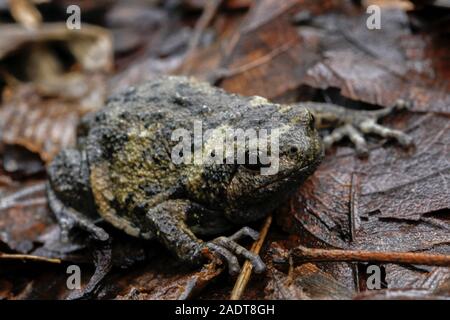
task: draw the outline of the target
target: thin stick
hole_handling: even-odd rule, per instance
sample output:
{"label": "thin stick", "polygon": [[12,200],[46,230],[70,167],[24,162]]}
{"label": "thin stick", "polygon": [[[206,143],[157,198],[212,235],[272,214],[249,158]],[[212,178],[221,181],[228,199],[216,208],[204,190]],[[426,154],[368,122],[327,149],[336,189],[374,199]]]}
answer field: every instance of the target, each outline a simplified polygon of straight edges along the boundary
{"label": "thin stick", "polygon": [[[205,30],[216,16],[217,12],[223,1],[224,0],[212,0],[205,3],[204,11],[199,19],[196,24],[193,36],[189,44],[189,46],[185,58],[187,62],[196,50],[200,43],[201,38]],[[192,63],[188,62],[188,65],[185,71],[188,75],[191,70],[191,64]]]}
{"label": "thin stick", "polygon": [[259,67],[269,62],[277,56],[287,51],[293,47],[293,41],[286,43],[263,56],[243,65],[230,69],[220,68],[213,72],[207,75],[208,81],[211,83],[215,84],[221,80],[240,74]]}
{"label": "thin stick", "polygon": [[[253,268],[252,264],[247,260],[242,267],[241,272],[237,280],[230,296],[230,300],[239,300],[244,292],[251,275]],[[260,231],[259,237],[254,243],[251,248],[251,252],[258,255],[267,235],[269,229],[272,222],[272,215],[269,215],[266,219],[264,224]]]}
{"label": "thin stick", "polygon": [[45,262],[49,263],[60,264],[62,260],[58,259],[48,258],[44,257],[31,255],[23,254],[9,254],[0,252],[0,260],[25,260],[30,261]]}
{"label": "thin stick", "polygon": [[423,253],[401,252],[377,252],[371,251],[349,250],[325,249],[316,249],[300,246],[293,249],[291,253],[295,262],[373,262],[384,263],[407,264],[450,267],[450,255],[443,255]]}

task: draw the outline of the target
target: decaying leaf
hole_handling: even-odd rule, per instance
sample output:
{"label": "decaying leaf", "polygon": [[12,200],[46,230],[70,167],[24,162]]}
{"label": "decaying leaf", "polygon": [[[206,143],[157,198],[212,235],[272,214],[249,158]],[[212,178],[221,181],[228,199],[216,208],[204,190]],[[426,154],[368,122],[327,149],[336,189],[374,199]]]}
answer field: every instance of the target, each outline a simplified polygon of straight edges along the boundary
{"label": "decaying leaf", "polygon": [[319,4],[314,1],[307,1],[293,0],[285,1],[264,0],[255,3],[240,28],[226,43],[224,56],[219,67],[223,70],[223,81],[219,84],[226,90],[247,95],[262,95],[270,99],[280,98],[284,94],[298,88],[309,67],[313,66],[318,60],[318,38],[300,38],[292,21],[293,15],[302,10],[310,10],[314,12],[325,11],[337,4],[332,1],[324,1]]}
{"label": "decaying leaf", "polygon": [[265,290],[267,299],[300,300],[326,300],[333,299],[333,300],[352,299],[353,292],[337,281],[329,274],[319,269],[316,265],[308,263],[295,268],[287,275],[275,269],[271,269],[267,275],[270,279]]}
{"label": "decaying leaf", "polygon": [[[449,143],[448,118],[442,115],[413,115],[395,123],[407,129],[416,142],[415,150],[407,152],[395,147],[374,147],[368,159],[362,160],[353,156],[353,151],[341,147],[327,157],[321,166],[300,190],[298,198],[292,201],[287,219],[281,219],[283,226],[303,236],[308,245],[378,251],[427,251],[445,254],[450,253],[450,242],[448,216],[450,193],[448,186],[450,181],[448,161],[449,157],[448,148]],[[397,274],[398,280],[402,282],[401,275]],[[406,278],[408,273],[403,273]]]}
{"label": "decaying leaf", "polygon": [[387,289],[366,291],[355,296],[354,299],[394,299],[411,300],[416,299],[421,300],[425,299],[434,300],[438,299],[443,300],[450,300],[450,273],[448,268],[434,268],[427,272],[417,270],[407,269],[403,267],[394,265],[386,265],[386,274]]}
{"label": "decaying leaf", "polygon": [[[165,266],[163,271],[156,264],[151,270],[147,270],[144,274],[142,271],[133,272],[121,279],[118,286],[123,294],[119,294],[115,299],[136,300],[154,300],[158,299],[169,300],[176,300],[193,298],[201,290],[221,273],[222,269],[213,264],[206,265],[199,271],[195,271],[183,270],[174,266],[169,268],[163,263]],[[166,272],[169,270],[176,270],[176,272]]]}
{"label": "decaying leaf", "polygon": [[386,280],[388,288],[393,289],[411,288],[412,289],[423,289],[428,290],[431,292],[436,292],[438,291],[446,294],[450,296],[450,291],[446,290],[442,290],[450,280],[450,270],[447,268],[436,267],[426,271],[417,269],[406,268],[402,266],[388,264],[385,266],[386,270]]}
{"label": "decaying leaf", "polygon": [[[45,162],[50,161],[62,147],[74,146],[76,125],[81,115],[102,107],[106,94],[103,74],[112,68],[112,45],[108,32],[98,27],[83,25],[83,30],[71,31],[63,24],[46,24],[40,28],[29,30],[13,25],[0,25],[0,69],[8,86],[3,95],[3,106],[0,110],[0,135],[3,143],[22,146],[33,152],[38,153]],[[64,55],[71,55],[72,60]]]}
{"label": "decaying leaf", "polygon": [[105,98],[105,87],[102,75],[98,75],[87,78],[80,76],[78,80],[71,83],[76,87],[78,98],[48,97],[44,96],[34,84],[19,85],[11,95],[5,98],[3,106],[0,110],[0,136],[3,143],[13,145],[20,145],[40,155],[42,160],[49,162],[62,148],[74,146],[76,138],[76,128],[80,117],[89,111],[95,110],[101,107]]}
{"label": "decaying leaf", "polygon": [[2,162],[2,166],[5,172],[9,174],[8,176],[0,176],[5,179],[12,178],[21,178],[34,176],[45,172],[45,167],[40,157],[36,154],[24,148],[17,145],[5,145],[3,155]]}
{"label": "decaying leaf", "polygon": [[[112,67],[112,43],[108,32],[104,28],[83,24],[83,29],[77,30],[71,30],[67,28],[66,24],[60,23],[48,24],[48,23],[37,29],[28,29],[15,25],[0,25],[0,61],[6,59],[13,54],[18,57],[24,57],[19,55],[20,50],[26,49],[25,55],[27,53],[32,56],[34,52],[29,47],[58,44],[66,48],[85,71],[109,71]],[[22,59],[22,64],[26,61]]]}
{"label": "decaying leaf", "polygon": [[450,71],[447,61],[449,47],[444,45],[444,35],[434,34],[429,35],[412,34],[405,11],[394,8],[386,8],[381,11],[381,29],[371,30],[364,27],[368,16],[361,14],[351,17],[347,15],[333,13],[321,16],[311,22],[313,28],[300,26],[298,30],[301,35],[319,35],[323,59],[315,65],[308,69],[307,76],[303,79],[305,84],[321,89],[338,88],[343,96],[354,100],[358,100],[377,105],[388,106],[394,105],[397,99],[404,99],[412,102],[414,111],[431,111],[445,113],[450,113],[450,102],[448,76]]}
{"label": "decaying leaf", "polygon": [[[436,229],[438,233],[442,233],[441,242],[445,240],[445,221],[439,224],[439,215],[432,217],[431,213],[450,208],[450,190],[447,186],[449,182],[448,152],[449,136],[448,120],[447,116],[409,116],[407,127],[416,142],[415,150],[406,152],[393,145],[389,148],[375,147],[367,160],[357,159],[343,148],[329,156],[321,166],[300,190],[299,206],[324,228],[326,235],[330,231],[343,240],[323,240],[335,246],[342,247],[344,242],[357,241],[365,224],[370,224],[375,220],[392,225],[406,223],[412,228],[421,221],[430,228]],[[439,237],[435,234],[426,238],[436,242]],[[310,230],[315,234],[321,234],[317,226]],[[382,245],[372,238],[370,246]],[[308,219],[300,218],[305,226],[309,225]],[[370,226],[367,231],[371,230],[372,236],[377,230]],[[399,239],[390,237],[384,241],[394,241]]]}
{"label": "decaying leaf", "polygon": [[13,186],[0,189],[0,242],[4,243],[12,250],[23,253],[29,253],[34,249],[35,243],[40,235],[46,232],[55,223],[48,212],[44,189],[44,185],[42,181],[38,181],[24,186]]}
{"label": "decaying leaf", "polygon": [[[102,106],[105,96],[161,74],[173,73],[191,75],[214,82],[229,91],[249,95],[260,95],[283,103],[313,98],[320,100],[344,100],[356,108],[393,105],[399,97],[412,102],[410,113],[386,119],[388,126],[407,131],[415,140],[416,147],[406,151],[389,142],[370,143],[371,151],[367,159],[356,158],[353,149],[341,144],[328,152],[322,165],[280,212],[277,222],[295,241],[283,243],[285,252],[301,244],[312,248],[339,248],[347,250],[410,251],[450,254],[449,219],[450,202],[449,99],[448,27],[441,20],[435,25],[420,19],[420,5],[412,13],[412,2],[364,1],[382,5],[382,29],[370,31],[366,26],[367,15],[363,7],[354,5],[352,1],[317,0],[223,0],[198,37],[194,30],[208,2],[203,0],[172,1],[165,7],[160,0],[136,4],[120,1],[80,2],[81,10],[110,31],[84,23],[81,30],[68,30],[64,23],[46,23],[46,13],[42,26],[28,30],[17,25],[0,24],[0,88],[3,93],[0,110],[0,251],[24,253],[63,260],[61,265],[43,265],[37,262],[0,261],[0,299],[65,299],[74,295],[66,287],[66,265],[75,263],[81,265],[83,289],[98,269],[105,278],[90,293],[90,297],[100,299],[186,299],[196,297],[205,286],[212,284],[199,298],[228,298],[233,286],[233,279],[222,274],[223,266],[208,265],[198,271],[176,260],[156,243],[131,238],[99,221],[111,236],[111,254],[98,255],[99,248],[83,232],[69,242],[61,242],[58,226],[48,208],[44,192],[43,165],[36,154],[47,164],[60,149],[74,145],[76,124],[81,116]],[[263,249],[264,260],[269,266],[267,274],[252,276],[245,298],[258,299],[426,299],[449,298],[449,269],[414,265],[378,264],[382,271],[382,290],[366,291],[367,263],[339,262],[304,263],[296,266],[277,265],[277,254]],[[67,8],[68,2],[64,0],[51,4],[52,8]],[[191,55],[185,53],[193,44],[193,38],[199,38]],[[111,75],[114,53],[116,72]],[[270,244],[271,249],[282,242],[277,240]],[[0,10],[6,10],[5,2],[0,1]],[[25,147],[29,153],[19,153],[20,147]],[[116,41],[113,47],[110,32]]]}

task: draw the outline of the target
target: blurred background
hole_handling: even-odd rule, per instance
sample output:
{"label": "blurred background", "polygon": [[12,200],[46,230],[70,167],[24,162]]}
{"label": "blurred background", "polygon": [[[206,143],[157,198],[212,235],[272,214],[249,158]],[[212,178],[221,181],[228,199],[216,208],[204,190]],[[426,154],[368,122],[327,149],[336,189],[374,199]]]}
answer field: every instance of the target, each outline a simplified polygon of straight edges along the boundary
{"label": "blurred background", "polygon": [[[63,247],[56,243],[58,228],[48,210],[44,193],[45,167],[62,148],[75,145],[77,125],[80,117],[103,106],[108,96],[162,74],[191,75],[235,93],[263,96],[278,102],[327,101],[353,108],[379,108],[392,106],[398,98],[413,102],[410,113],[387,120],[391,126],[410,132],[417,144],[417,153],[407,156],[394,148],[377,147],[370,159],[364,162],[356,158],[351,148],[344,144],[331,150],[322,166],[288,206],[282,209],[264,250],[270,261],[273,247],[289,248],[299,243],[329,247],[414,251],[449,252],[449,188],[442,187],[448,182],[450,90],[450,1],[325,0],[99,0],[0,0],[0,251],[60,258],[65,263],[84,263],[92,275],[100,258],[82,242]],[[183,287],[195,280],[196,296],[202,298],[227,298],[234,283],[217,271],[203,270],[198,273],[180,266],[166,253],[149,251],[147,244],[117,234],[120,239],[115,250],[116,268],[93,297],[126,299],[177,298],[183,294]],[[244,298],[289,298],[296,299],[365,297],[366,264],[325,263],[304,265],[289,276],[275,268],[251,282]],[[14,261],[2,262],[0,257],[0,298],[23,299],[41,298],[62,299],[68,296],[65,269],[52,264]],[[448,292],[450,275],[441,268],[409,268],[387,264],[383,269],[383,288],[400,290],[423,289],[423,296],[432,297]],[[358,183],[360,220],[355,223],[348,215],[349,201],[356,179]],[[380,29],[372,30],[367,24],[371,4],[380,10]]]}

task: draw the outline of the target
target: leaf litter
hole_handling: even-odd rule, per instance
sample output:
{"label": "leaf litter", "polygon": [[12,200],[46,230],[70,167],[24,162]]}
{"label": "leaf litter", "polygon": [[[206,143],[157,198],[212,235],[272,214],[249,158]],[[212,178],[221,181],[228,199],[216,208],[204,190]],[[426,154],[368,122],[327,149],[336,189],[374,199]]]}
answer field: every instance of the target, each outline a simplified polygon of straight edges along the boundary
{"label": "leaf litter", "polygon": [[[397,7],[383,8],[383,28],[377,32],[366,30],[364,10],[346,1],[285,1],[263,0],[251,5],[248,1],[225,1],[202,32],[198,46],[189,57],[185,55],[189,44],[181,33],[178,41],[167,42],[171,24],[184,28],[186,34],[194,32],[194,23],[178,15],[174,20],[171,9],[148,7],[147,14],[153,17],[152,32],[145,37],[139,36],[139,23],[130,28],[133,14],[126,11],[118,11],[109,17],[109,28],[116,34],[126,26],[126,35],[118,47],[104,46],[101,72],[90,70],[89,55],[81,54],[72,59],[69,67],[63,57],[63,68],[56,68],[57,79],[63,79],[63,90],[55,89],[54,82],[23,75],[1,67],[3,95],[1,108],[3,166],[8,163],[11,146],[19,145],[38,155],[46,163],[61,149],[74,144],[76,123],[81,115],[100,107],[107,94],[162,73],[187,73],[213,82],[229,91],[250,95],[256,94],[284,102],[323,99],[359,107],[384,107],[393,105],[399,97],[415,102],[407,114],[386,119],[393,127],[407,131],[416,141],[415,149],[406,151],[386,142],[372,144],[370,157],[364,160],[357,158],[352,149],[341,144],[329,151],[323,164],[276,216],[278,226],[273,226],[269,234],[292,234],[296,241],[286,241],[270,237],[262,251],[267,264],[278,259],[272,248],[287,252],[298,246],[352,250],[393,251],[449,254],[449,140],[448,47],[443,40],[445,29],[427,29],[431,22],[425,18],[420,27],[415,27],[414,14],[422,14],[421,8],[407,12]],[[378,264],[384,271],[383,282],[386,288],[375,293],[364,288],[367,264],[343,262],[317,262],[281,267],[274,263],[265,276],[250,281],[245,297],[283,299],[443,298],[449,295],[449,269],[412,265]],[[231,280],[221,276],[221,267],[208,266],[198,271],[181,266],[161,248],[127,238],[113,232],[111,259],[114,266],[101,284],[90,292],[91,297],[126,299],[175,299],[196,297],[227,298],[229,294],[214,290]],[[43,183],[42,168],[18,155],[21,175],[0,171],[0,251],[63,259],[63,265],[75,262],[91,265],[91,274],[83,276],[84,287],[94,272],[95,246],[81,239],[69,244],[59,243],[58,228],[46,205],[42,189],[20,198],[21,191]],[[24,299],[43,298],[64,299],[69,297],[64,267],[37,265],[37,272],[29,272],[27,267],[0,261],[3,266],[0,288],[1,298]],[[15,52],[30,45],[26,36],[2,42],[0,60],[7,58],[7,68]],[[205,4],[200,1],[185,1],[191,5],[178,10],[197,10],[199,17]],[[34,31],[34,37],[48,45],[47,22],[40,31]],[[73,76],[89,81],[86,91],[69,79]],[[109,74],[112,52],[120,63],[117,70]],[[34,48],[30,52],[42,58],[46,55]],[[110,12],[119,6],[105,7],[101,9]],[[71,42],[65,35],[59,40]],[[133,42],[124,42],[129,37]]]}

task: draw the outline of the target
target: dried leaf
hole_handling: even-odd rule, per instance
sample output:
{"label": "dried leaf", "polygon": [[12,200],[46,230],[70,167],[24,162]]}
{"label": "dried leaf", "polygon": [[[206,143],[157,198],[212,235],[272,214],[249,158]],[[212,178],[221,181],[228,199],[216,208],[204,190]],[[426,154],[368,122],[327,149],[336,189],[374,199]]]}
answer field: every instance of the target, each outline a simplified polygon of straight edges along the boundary
{"label": "dried leaf", "polygon": [[266,294],[265,298],[268,299],[308,300],[312,299],[317,300],[326,300],[335,299],[339,300],[346,299],[351,299],[353,292],[337,281],[329,274],[321,270],[314,264],[307,263],[297,267],[288,275],[286,275],[274,269],[269,270],[268,274],[269,280],[265,290]]}
{"label": "dried leaf", "polygon": [[442,40],[445,35],[413,35],[409,27],[407,15],[401,10],[393,8],[386,8],[381,11],[382,23],[382,28],[378,30],[369,30],[366,26],[367,15],[363,14],[352,17],[339,14],[331,14],[318,17],[312,24],[318,27],[316,29],[299,27],[299,34],[309,36],[313,33],[320,36],[320,45],[324,59],[309,69],[303,83],[313,87],[322,89],[339,88],[341,95],[351,99],[384,106],[393,106],[398,98],[413,102],[413,111],[431,111],[445,113],[450,113],[450,101],[448,76],[450,69],[447,60],[449,49]]}
{"label": "dried leaf", "polygon": [[73,99],[53,98],[43,97],[37,88],[31,84],[18,87],[11,97],[5,98],[4,106],[0,110],[0,136],[3,143],[22,146],[33,152],[38,153],[45,162],[49,162],[62,148],[75,146],[76,128],[80,117],[87,112],[100,108],[106,95],[102,77],[96,76],[88,78],[80,78],[85,81],[76,88],[72,88],[78,91],[80,100]]}
{"label": "dried leaf", "polygon": [[[450,242],[448,231],[448,223],[439,216],[431,216],[433,212],[450,208],[450,190],[447,186],[450,180],[448,162],[449,129],[447,117],[435,115],[410,117],[408,121],[411,136],[416,140],[416,150],[409,154],[397,147],[373,149],[367,161],[358,159],[341,147],[340,152],[326,158],[325,162],[303,186],[295,205],[303,214],[296,215],[296,219],[313,234],[330,245],[345,248],[347,243],[353,243],[355,248],[366,249],[372,248],[390,250],[419,250]],[[406,227],[410,232],[403,232]]]}
{"label": "dried leaf", "polygon": [[206,265],[199,271],[194,271],[181,267],[177,263],[162,256],[155,261],[157,263],[152,263],[152,267],[133,271],[112,282],[116,283],[116,290],[123,293],[119,294],[115,299],[136,300],[175,300],[191,298],[219,275],[220,275],[223,269],[219,268],[213,264]]}
{"label": "dried leaf", "polygon": [[83,70],[88,71],[109,71],[112,67],[112,45],[109,33],[104,29],[100,27],[83,24],[83,28],[80,31],[68,29],[65,23],[55,23],[51,24],[47,23],[38,29],[25,29],[15,25],[6,25],[4,24],[0,26],[0,60],[6,59],[9,55],[13,54],[19,57],[18,50],[25,50],[24,54],[29,53],[27,47],[31,46],[47,44],[54,42],[59,42],[64,45],[80,64]]}
{"label": "dried leaf", "polygon": [[17,251],[21,253],[29,253],[34,249],[35,243],[40,235],[48,230],[53,226],[54,222],[48,211],[46,198],[44,192],[44,185],[41,180],[36,182],[27,184],[27,187],[6,187],[0,189],[0,240],[8,246],[10,250]]}
{"label": "dried leaf", "polygon": [[274,99],[292,90],[298,88],[308,69],[318,61],[318,39],[314,37],[301,39],[292,23],[292,16],[300,10],[324,11],[334,6],[333,1],[324,1],[319,4],[317,2],[294,0],[284,1],[264,0],[256,3],[252,8],[240,28],[227,44],[225,54],[221,64],[225,76],[220,86],[229,91],[246,95],[262,95],[267,98]]}

